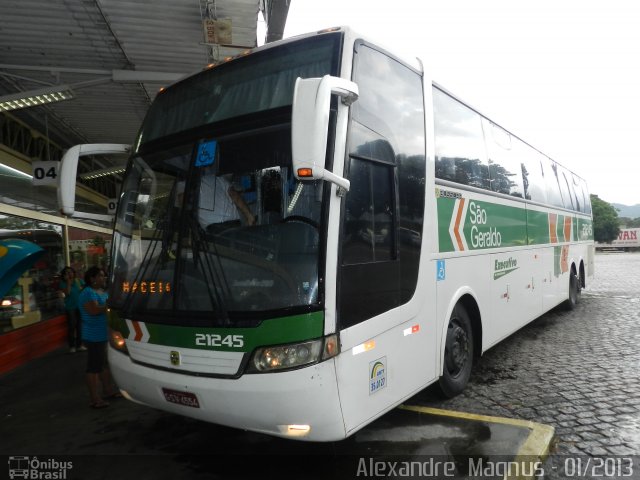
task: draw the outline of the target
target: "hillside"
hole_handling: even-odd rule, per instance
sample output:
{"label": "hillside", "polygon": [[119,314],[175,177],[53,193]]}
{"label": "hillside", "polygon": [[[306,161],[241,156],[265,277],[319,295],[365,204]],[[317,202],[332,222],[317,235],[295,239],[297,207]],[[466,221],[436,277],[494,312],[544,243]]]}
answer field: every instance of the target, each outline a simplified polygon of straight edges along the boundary
{"label": "hillside", "polygon": [[612,206],[618,210],[618,217],[625,217],[633,219],[640,218],[640,203],[632,206],[621,205],[623,204],[612,203]]}

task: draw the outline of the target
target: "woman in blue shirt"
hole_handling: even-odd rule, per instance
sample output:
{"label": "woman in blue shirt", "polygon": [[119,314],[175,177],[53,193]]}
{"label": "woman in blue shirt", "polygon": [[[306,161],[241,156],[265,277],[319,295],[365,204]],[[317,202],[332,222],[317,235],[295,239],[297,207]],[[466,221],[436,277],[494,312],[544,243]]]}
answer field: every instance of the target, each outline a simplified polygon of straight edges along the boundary
{"label": "woman in blue shirt", "polygon": [[61,297],[64,299],[64,305],[67,317],[68,325],[68,338],[69,352],[74,353],[77,351],[85,351],[86,349],[81,342],[81,322],[80,313],[78,307],[78,301],[84,282],[76,277],[76,271],[72,268],[67,266],[62,269],[61,274],[62,279],[59,285]]}
{"label": "woman in blue shirt", "polygon": [[98,384],[101,383],[103,392],[106,398],[116,398],[122,396],[113,385],[107,363],[107,343],[108,337],[106,313],[107,309],[106,303],[108,295],[104,288],[106,279],[104,271],[98,267],[92,267],[85,273],[85,287],[79,295],[79,308],[82,320],[82,338],[88,351],[86,378],[92,408],[106,408],[110,404],[98,395]]}

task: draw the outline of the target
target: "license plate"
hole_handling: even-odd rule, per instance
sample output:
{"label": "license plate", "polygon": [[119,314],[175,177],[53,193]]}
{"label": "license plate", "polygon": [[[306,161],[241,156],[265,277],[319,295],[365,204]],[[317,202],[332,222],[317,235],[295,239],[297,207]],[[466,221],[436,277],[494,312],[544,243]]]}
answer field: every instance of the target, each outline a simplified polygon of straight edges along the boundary
{"label": "license plate", "polygon": [[172,389],[162,388],[162,391],[166,400],[171,403],[187,406],[195,408],[200,408],[200,406],[196,395],[190,392],[177,391]]}

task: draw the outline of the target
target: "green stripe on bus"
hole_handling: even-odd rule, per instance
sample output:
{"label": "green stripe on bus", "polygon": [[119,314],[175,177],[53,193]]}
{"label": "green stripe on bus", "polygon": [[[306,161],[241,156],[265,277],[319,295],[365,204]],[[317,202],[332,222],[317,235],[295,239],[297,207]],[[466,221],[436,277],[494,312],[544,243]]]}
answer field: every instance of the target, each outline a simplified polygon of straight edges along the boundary
{"label": "green stripe on bus", "polygon": [[449,226],[453,213],[455,204],[455,200],[450,198],[438,198],[437,203],[438,228],[439,250],[441,252],[447,252],[455,250],[449,231]]}
{"label": "green stripe on bus", "polygon": [[470,200],[463,230],[469,250],[476,250],[489,248],[523,246],[527,244],[527,228],[526,211],[521,208],[517,208],[476,200]]}
{"label": "green stripe on bus", "polygon": [[[149,333],[148,343],[168,346],[221,351],[249,352],[257,347],[262,346],[291,343],[321,337],[324,332],[324,312],[314,312],[306,314],[277,318],[266,320],[256,327],[228,328],[187,327],[176,325],[168,325],[145,323],[144,325]],[[113,329],[120,331],[126,339],[129,335],[129,330],[125,321],[112,311],[110,319],[110,324]]]}
{"label": "green stripe on bus", "polygon": [[549,243],[549,230],[548,213],[530,210],[527,210],[527,222],[528,244],[531,245],[536,245]]}
{"label": "green stripe on bus", "polygon": [[567,213],[542,212],[522,207],[511,206],[465,197],[459,193],[436,188],[439,252],[469,251],[530,245],[541,245],[593,240],[592,220]]}

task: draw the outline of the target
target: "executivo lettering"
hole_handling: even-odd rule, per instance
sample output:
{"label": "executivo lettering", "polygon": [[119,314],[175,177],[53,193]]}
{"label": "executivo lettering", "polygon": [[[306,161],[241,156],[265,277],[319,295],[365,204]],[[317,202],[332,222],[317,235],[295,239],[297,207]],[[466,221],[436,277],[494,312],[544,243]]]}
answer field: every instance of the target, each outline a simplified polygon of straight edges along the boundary
{"label": "executivo lettering", "polygon": [[494,281],[518,269],[517,260],[511,257],[509,259],[504,261],[496,259],[494,267]]}

